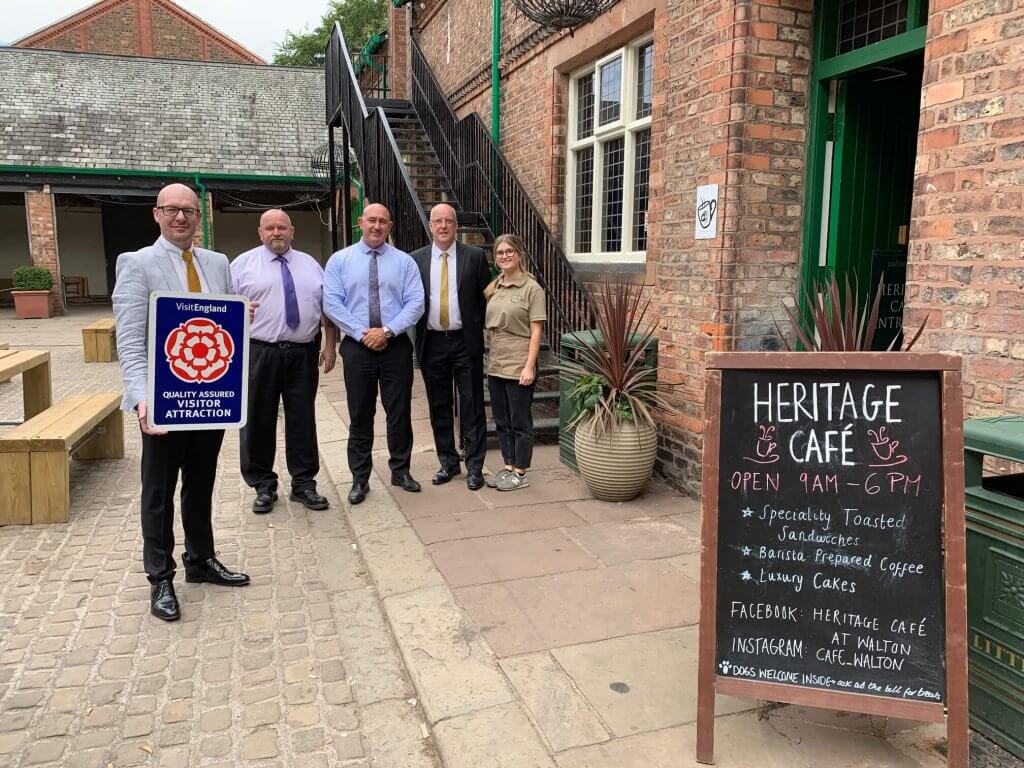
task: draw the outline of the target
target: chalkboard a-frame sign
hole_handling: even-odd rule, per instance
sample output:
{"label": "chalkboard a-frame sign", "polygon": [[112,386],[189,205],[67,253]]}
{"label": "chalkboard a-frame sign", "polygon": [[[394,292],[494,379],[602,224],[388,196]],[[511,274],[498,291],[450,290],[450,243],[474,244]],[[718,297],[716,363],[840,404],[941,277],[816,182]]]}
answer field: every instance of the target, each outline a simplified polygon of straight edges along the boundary
{"label": "chalkboard a-frame sign", "polygon": [[700,632],[696,760],[713,763],[715,694],[722,694],[946,724],[949,767],[966,768],[968,729],[966,635],[966,585],[961,366],[958,356],[923,353],[708,353],[705,410]]}

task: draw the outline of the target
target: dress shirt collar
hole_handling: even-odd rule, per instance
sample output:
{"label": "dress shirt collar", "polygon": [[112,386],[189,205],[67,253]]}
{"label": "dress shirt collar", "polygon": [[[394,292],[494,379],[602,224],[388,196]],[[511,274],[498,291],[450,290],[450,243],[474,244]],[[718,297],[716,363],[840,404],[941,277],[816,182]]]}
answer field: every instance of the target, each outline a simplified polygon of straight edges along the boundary
{"label": "dress shirt collar", "polygon": [[432,243],[432,259],[439,259],[441,252],[447,252],[450,257],[456,257],[457,242],[453,242],[450,248],[445,251],[438,247],[436,243]]}
{"label": "dress shirt collar", "polygon": [[361,239],[360,244],[361,252],[367,255],[373,251],[377,251],[379,255],[384,255],[388,248],[388,244],[386,241],[376,248],[371,246]]}
{"label": "dress shirt collar", "polygon": [[[268,247],[264,245],[262,248],[267,259],[272,262],[278,258],[279,254],[277,254]],[[280,255],[286,263],[290,263],[292,259],[293,251],[290,247],[285,253]]]}
{"label": "dress shirt collar", "polygon": [[[162,245],[166,252],[176,257],[182,257],[183,250],[171,242],[161,235],[158,239],[158,243]],[[195,255],[194,247],[190,247],[189,250]]]}

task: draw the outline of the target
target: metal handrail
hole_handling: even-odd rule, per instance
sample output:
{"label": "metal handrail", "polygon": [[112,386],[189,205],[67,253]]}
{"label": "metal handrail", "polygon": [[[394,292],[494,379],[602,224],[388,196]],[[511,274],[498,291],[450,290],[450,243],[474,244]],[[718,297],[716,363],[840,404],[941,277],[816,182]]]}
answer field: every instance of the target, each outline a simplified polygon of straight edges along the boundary
{"label": "metal handrail", "polygon": [[479,211],[492,237],[503,232],[518,234],[526,243],[533,272],[546,292],[549,320],[545,329],[549,343],[554,351],[558,349],[561,336],[570,331],[593,327],[595,314],[590,297],[579,282],[561,246],[476,112],[461,119],[456,117],[416,41],[411,40],[413,105],[437,155],[450,186],[463,211]]}
{"label": "metal handrail", "polygon": [[430,242],[428,219],[413,190],[413,185],[383,110],[380,106],[368,109],[356,76],[340,24],[336,23],[327,46],[325,58],[326,96],[326,121],[328,126],[345,126],[360,169],[368,201],[386,204],[392,215],[393,226],[392,239],[397,247],[408,252]]}

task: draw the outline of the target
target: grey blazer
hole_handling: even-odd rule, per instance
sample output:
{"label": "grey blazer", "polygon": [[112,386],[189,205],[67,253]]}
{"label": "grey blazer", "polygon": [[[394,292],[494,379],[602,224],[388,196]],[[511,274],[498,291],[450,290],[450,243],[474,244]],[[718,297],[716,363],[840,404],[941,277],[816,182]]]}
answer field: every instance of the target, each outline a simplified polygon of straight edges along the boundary
{"label": "grey blazer", "polygon": [[[126,252],[119,255],[116,266],[116,280],[112,298],[116,327],[117,348],[125,390],[121,408],[126,411],[134,410],[137,403],[147,399],[148,369],[147,358],[149,301],[151,292],[161,290],[183,291],[187,290],[170,260],[174,257],[159,241],[134,252]],[[224,254],[194,247],[192,251],[199,264],[210,293],[231,294],[233,290],[228,258]]]}

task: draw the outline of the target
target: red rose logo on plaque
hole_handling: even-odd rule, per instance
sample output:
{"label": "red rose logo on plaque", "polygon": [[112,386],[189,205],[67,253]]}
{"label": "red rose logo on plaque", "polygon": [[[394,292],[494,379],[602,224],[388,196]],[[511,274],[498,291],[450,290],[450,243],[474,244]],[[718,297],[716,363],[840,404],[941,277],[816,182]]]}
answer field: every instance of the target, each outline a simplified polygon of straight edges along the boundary
{"label": "red rose logo on plaque", "polygon": [[180,380],[191,383],[207,383],[216,381],[225,375],[231,363],[234,352],[234,344],[230,335],[218,324],[211,320],[203,318],[193,318],[181,324],[169,333],[165,343],[165,352],[172,373]]}

